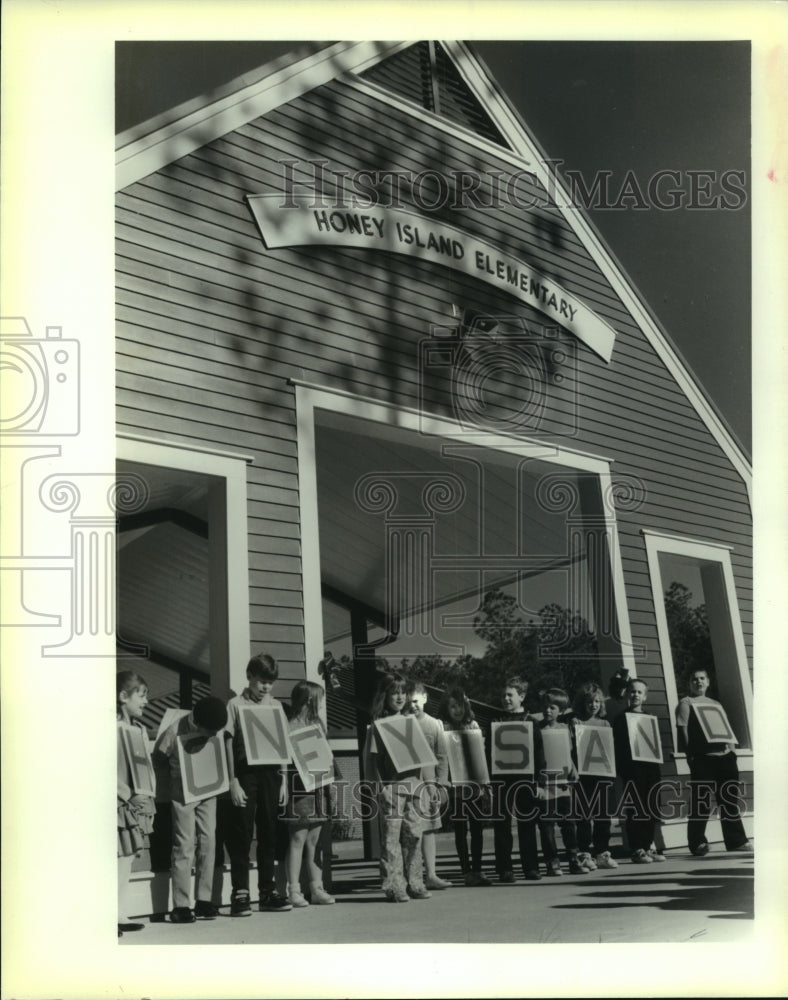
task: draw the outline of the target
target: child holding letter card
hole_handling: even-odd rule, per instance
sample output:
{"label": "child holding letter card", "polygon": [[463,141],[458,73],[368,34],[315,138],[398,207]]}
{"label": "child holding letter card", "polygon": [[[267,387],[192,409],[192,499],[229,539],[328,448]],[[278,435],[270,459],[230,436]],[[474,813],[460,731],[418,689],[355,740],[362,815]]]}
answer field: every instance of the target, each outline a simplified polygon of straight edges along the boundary
{"label": "child holding letter card", "polygon": [[[736,741],[722,705],[706,695],[710,685],[710,676],[706,669],[698,669],[690,672],[688,679],[689,695],[680,700],[676,710],[676,719],[679,750],[686,752],[692,780],[713,790],[720,813],[720,822],[726,851],[752,851],[741,819],[739,804],[741,796],[741,789],[734,745]],[[709,847],[706,837],[706,825],[711,809],[709,797],[703,794],[692,794],[690,800],[690,815],[687,827],[688,846],[693,855],[702,856],[708,853]]]}
{"label": "child holding letter card", "polygon": [[[364,752],[364,775],[376,784],[377,799],[381,829],[381,852],[382,888],[388,901],[404,903],[412,899],[428,899],[431,895],[423,884],[420,844],[423,824],[414,798],[419,795],[421,766],[436,762],[414,717],[406,714],[408,704],[406,679],[400,674],[392,674],[381,678],[371,709],[372,725],[368,728]],[[379,726],[386,721],[409,723],[396,729]]]}
{"label": "child holding letter card", "polygon": [[[534,775],[544,767],[541,735],[534,719],[525,713],[524,702],[528,687],[527,683],[519,677],[511,677],[505,683],[500,696],[505,711],[496,721],[500,723],[528,723],[532,734],[530,747],[520,741],[520,762],[529,769],[526,774],[523,768],[498,777],[496,763],[502,760],[500,743],[508,739],[505,727],[490,728],[490,748],[492,781],[495,861],[499,881],[506,884],[515,882],[512,860],[513,839],[512,820],[517,820],[518,843],[523,874],[527,880],[539,880],[537,838],[538,798]],[[510,735],[513,743],[516,737],[513,731]]]}
{"label": "child holding letter card", "polygon": [[649,690],[645,681],[633,677],[627,684],[627,710],[613,721],[613,727],[617,771],[623,781],[623,790],[619,807],[625,816],[625,825],[632,863],[646,864],[662,858],[651,849],[654,837],[656,804],[653,800],[660,782],[662,753],[659,732],[650,721],[653,717],[644,715],[643,708]]}
{"label": "child holding letter card", "polygon": [[126,914],[126,898],[133,860],[145,846],[145,840],[151,833],[155,808],[153,796],[155,789],[147,748],[147,733],[141,721],[147,702],[147,683],[138,673],[124,670],[116,675],[117,760],[117,847],[118,869],[118,937],[122,936],[124,930],[141,930],[143,924],[129,923]]}
{"label": "child holding letter card", "polygon": [[[228,787],[222,744],[215,739],[226,723],[227,713],[223,701],[213,697],[206,697],[197,702],[191,712],[175,720],[160,736],[153,754],[154,764],[167,766],[169,770],[173,832],[171,867],[173,905],[169,920],[176,923],[192,923],[196,918],[215,919],[219,911],[212,901],[217,795]],[[190,758],[208,752],[212,766],[210,775],[203,778]],[[196,909],[191,909],[191,876],[193,863],[196,869]]]}
{"label": "child holding letter card", "polygon": [[426,713],[427,693],[423,682],[411,680],[407,686],[411,709],[437,762],[422,768],[421,777],[423,783],[420,806],[424,823],[422,839],[422,852],[426,869],[425,886],[431,890],[442,890],[450,887],[451,883],[438,877],[436,869],[437,845],[435,835],[442,828],[441,809],[447,802],[448,765],[444,730],[441,721]]}
{"label": "child holding letter card", "polygon": [[[280,703],[272,696],[273,685],[278,676],[278,665],[271,655],[263,653],[251,658],[246,669],[247,687],[227,704],[228,720],[225,734],[230,783],[231,806],[227,819],[226,842],[231,864],[231,916],[244,917],[251,915],[249,883],[249,854],[255,830],[257,841],[256,859],[260,912],[285,912],[293,909],[287,898],[277,891],[275,877],[278,808],[286,803],[287,793],[286,777],[282,765],[290,759],[286,718]],[[253,709],[267,708],[271,719],[255,717]],[[250,718],[242,717],[249,709]],[[269,762],[258,763],[262,758]]]}
{"label": "child holding letter card", "polygon": [[[324,696],[323,686],[307,681],[300,681],[294,686],[291,697],[289,729],[297,771],[291,773],[292,782],[285,817],[289,833],[287,872],[290,903],[296,907],[305,907],[311,904],[330,905],[336,901],[323,887],[322,873],[315,860],[315,852],[322,828],[331,815],[331,795],[333,788],[334,762],[326,739],[318,708]],[[306,865],[310,894],[309,901],[302,892],[300,879],[302,863]]]}
{"label": "child holding letter card", "polygon": [[[445,738],[452,785],[450,792],[450,809],[457,853],[466,886],[487,887],[492,883],[482,873],[484,825],[482,817],[489,812],[489,778],[484,752],[483,733],[474,718],[470,702],[462,689],[453,687],[444,694],[441,713],[444,720]],[[470,853],[467,845],[470,834]]]}
{"label": "child holding letter card", "polygon": [[560,688],[551,688],[543,695],[543,720],[540,725],[544,751],[544,768],[546,797],[539,825],[543,852],[548,876],[558,877],[562,875],[555,834],[556,821],[559,825],[570,873],[583,874],[591,870],[590,866],[581,864],[578,856],[576,823],[570,816],[572,805],[568,782],[576,780],[577,774],[571,755],[571,744],[568,726],[558,720],[569,704],[568,694]]}
{"label": "child holding letter card", "polygon": [[609,850],[611,826],[609,798],[615,776],[615,756],[612,729],[605,716],[605,702],[602,690],[595,682],[588,682],[577,690],[569,723],[574,742],[574,751],[578,774],[578,780],[573,787],[574,799],[573,808],[577,821],[578,861],[588,869],[613,869],[618,867]]}

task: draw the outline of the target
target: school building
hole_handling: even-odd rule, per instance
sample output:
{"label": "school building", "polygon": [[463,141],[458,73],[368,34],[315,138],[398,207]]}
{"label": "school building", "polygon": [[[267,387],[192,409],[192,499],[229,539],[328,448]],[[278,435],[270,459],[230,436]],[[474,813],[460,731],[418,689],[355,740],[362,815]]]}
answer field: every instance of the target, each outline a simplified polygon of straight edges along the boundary
{"label": "school building", "polygon": [[[665,776],[685,783],[688,763],[677,751],[674,712],[680,692],[681,640],[676,614],[705,608],[719,693],[735,734],[752,823],[752,608],[750,468],[747,458],[631,281],[548,165],[536,140],[470,46],[460,42],[323,43],[292,54],[117,136],[117,471],[128,487],[118,525],[118,666],[136,666],[149,678],[153,699],[188,708],[196,689],[226,696],[243,688],[249,655],[267,649],[280,664],[276,695],[286,699],[298,678],[316,679],[325,648],[354,651],[354,696],[368,704],[375,678],[369,657],[436,653],[451,658],[471,649],[473,617],[486,590],[501,586],[527,610],[557,602],[594,628],[602,684],[622,665],[649,684],[648,710],[660,718]],[[366,719],[360,710],[344,721],[337,750],[353,755]],[[684,819],[663,826],[667,847],[685,844]]]}

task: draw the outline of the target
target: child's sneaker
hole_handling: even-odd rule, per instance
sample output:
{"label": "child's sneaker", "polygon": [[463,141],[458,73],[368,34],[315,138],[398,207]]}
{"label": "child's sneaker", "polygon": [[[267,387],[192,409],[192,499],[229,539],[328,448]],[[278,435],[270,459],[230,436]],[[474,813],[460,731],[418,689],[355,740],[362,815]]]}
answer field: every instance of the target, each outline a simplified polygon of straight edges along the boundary
{"label": "child's sneaker", "polygon": [[315,882],[310,884],[310,898],[312,903],[318,905],[330,905],[335,903],[335,898],[330,895],[324,888],[321,882]]}
{"label": "child's sneaker", "polygon": [[190,923],[195,922],[195,916],[192,910],[188,907],[174,907],[170,914],[170,921],[174,923]]}
{"label": "child's sneaker", "polygon": [[195,907],[195,918],[210,920],[216,919],[218,915],[218,909],[212,902],[208,901],[197,900]]}
{"label": "child's sneaker", "polygon": [[250,896],[248,890],[238,890],[232,894],[231,901],[231,916],[236,917],[243,917],[250,916],[252,912],[250,901]]}
{"label": "child's sneaker", "polygon": [[425,885],[427,889],[434,890],[443,890],[451,887],[451,883],[436,875],[434,876],[427,876],[425,879]]}
{"label": "child's sneaker", "polygon": [[710,848],[708,843],[704,841],[693,848],[691,848],[691,853],[696,856],[706,856],[709,852]]}
{"label": "child's sneaker", "polygon": [[281,895],[275,890],[269,890],[269,891],[261,893],[259,903],[259,912],[286,912],[292,910],[292,905],[287,898]]}
{"label": "child's sneaker", "polygon": [[[754,849],[752,843],[747,839],[744,843],[733,848],[727,849],[731,852],[754,854]],[[708,850],[708,844],[707,847]]]}
{"label": "child's sneaker", "polygon": [[597,865],[589,852],[580,852],[578,856],[578,860],[585,869],[587,871],[593,871],[597,869]]}
{"label": "child's sneaker", "polygon": [[618,863],[613,859],[609,851],[596,855],[595,862],[598,869],[614,869],[618,867]]}
{"label": "child's sneaker", "polygon": [[291,889],[289,893],[289,900],[293,907],[298,908],[308,907],[310,904],[304,895],[298,890]]}
{"label": "child's sneaker", "polygon": [[647,864],[652,863],[653,859],[644,849],[638,849],[631,854],[631,861],[636,864]]}
{"label": "child's sneaker", "polygon": [[563,875],[559,859],[553,859],[547,863],[547,875],[551,877],[558,877]]}
{"label": "child's sneaker", "polygon": [[665,863],[666,859],[664,855],[653,849],[648,852],[652,862]]}
{"label": "child's sneaker", "polygon": [[573,857],[569,859],[568,868],[570,874],[584,874],[588,873],[588,869],[583,865],[578,857]]}

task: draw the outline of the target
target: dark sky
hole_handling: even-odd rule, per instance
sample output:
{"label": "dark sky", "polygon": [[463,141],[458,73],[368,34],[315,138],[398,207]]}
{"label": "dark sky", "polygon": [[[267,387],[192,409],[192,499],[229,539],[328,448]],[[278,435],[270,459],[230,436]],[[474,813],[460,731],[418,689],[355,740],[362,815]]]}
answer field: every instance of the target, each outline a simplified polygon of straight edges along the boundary
{"label": "dark sky", "polygon": [[[594,223],[747,451],[751,443],[750,390],[750,46],[748,42],[476,42],[472,43],[549,158],[564,161],[560,169],[577,171],[589,190],[598,171],[608,171],[609,204],[619,200],[624,208],[591,208]],[[271,43],[139,42],[116,46],[117,126],[119,131],[235,78],[306,43]],[[667,211],[649,204],[648,181],[660,170],[679,171],[685,206]],[[703,181],[710,193],[695,198],[702,206],[690,208],[690,171],[713,171],[716,180]],[[725,195],[718,180],[727,170],[744,172],[746,197]],[[634,207],[635,198],[618,199],[629,170],[649,207]],[[727,210],[719,206],[721,195],[739,207]]]}

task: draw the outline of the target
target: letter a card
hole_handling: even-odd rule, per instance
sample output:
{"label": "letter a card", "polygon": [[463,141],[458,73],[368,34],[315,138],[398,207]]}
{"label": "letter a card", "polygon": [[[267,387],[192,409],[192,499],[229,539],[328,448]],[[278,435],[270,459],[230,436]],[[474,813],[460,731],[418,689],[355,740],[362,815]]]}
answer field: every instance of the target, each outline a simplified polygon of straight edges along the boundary
{"label": "letter a card", "polygon": [[268,705],[256,705],[244,706],[239,710],[240,726],[249,765],[278,764],[287,764],[291,758],[290,743],[287,735],[288,723],[282,706],[278,702]]}
{"label": "letter a card", "polygon": [[734,744],[738,743],[723,707],[719,704],[709,703],[699,703],[691,702],[691,706],[698,721],[704,737],[708,743],[729,743]]}
{"label": "letter a card", "polygon": [[224,737],[220,734],[207,737],[197,734],[186,734],[178,737],[179,762],[183,787],[184,803],[188,804],[218,795],[229,789],[229,779],[224,749]]}
{"label": "letter a card", "polygon": [[326,737],[321,727],[317,723],[290,730],[289,735],[293,759],[306,791],[310,792],[331,783],[334,778],[334,768],[333,755]]}
{"label": "letter a card", "polygon": [[575,732],[579,775],[587,775],[607,777],[616,777],[615,765],[614,741],[612,727],[603,727],[577,725]]}
{"label": "letter a card", "polygon": [[374,725],[397,773],[401,773],[424,767],[437,765],[437,761],[415,717],[399,715],[377,720]]}

